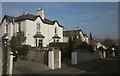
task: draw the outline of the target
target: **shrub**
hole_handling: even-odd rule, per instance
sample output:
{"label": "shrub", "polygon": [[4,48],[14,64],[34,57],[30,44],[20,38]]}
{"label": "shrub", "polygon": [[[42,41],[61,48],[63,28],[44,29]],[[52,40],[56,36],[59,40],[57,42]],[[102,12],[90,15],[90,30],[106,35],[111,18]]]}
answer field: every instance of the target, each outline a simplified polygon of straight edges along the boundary
{"label": "shrub", "polygon": [[89,45],[85,42],[84,42],[80,45],[80,49],[89,51],[90,52],[94,52],[94,50],[92,46],[93,45]]}
{"label": "shrub", "polygon": [[61,42],[52,42],[48,45],[51,47],[59,47],[61,49],[68,47],[67,43]]}
{"label": "shrub", "polygon": [[18,52],[19,56],[23,59],[25,59],[25,58],[29,52],[29,50],[30,46],[28,45],[24,45],[20,48],[19,48]]}

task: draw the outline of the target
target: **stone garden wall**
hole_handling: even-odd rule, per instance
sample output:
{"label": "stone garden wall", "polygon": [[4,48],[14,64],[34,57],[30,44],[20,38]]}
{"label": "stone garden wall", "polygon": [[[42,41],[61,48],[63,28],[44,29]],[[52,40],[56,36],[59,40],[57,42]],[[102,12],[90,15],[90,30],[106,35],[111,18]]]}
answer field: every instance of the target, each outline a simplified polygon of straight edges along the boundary
{"label": "stone garden wall", "polygon": [[40,50],[38,51],[34,50],[30,50],[26,57],[27,60],[37,62],[43,63],[47,65],[48,61],[48,51],[46,50]]}
{"label": "stone garden wall", "polygon": [[85,62],[97,59],[101,58],[100,57],[99,52],[97,51],[92,53],[90,52],[84,51],[86,52],[79,52],[81,51],[77,52],[77,56],[78,60],[77,61],[78,63]]}

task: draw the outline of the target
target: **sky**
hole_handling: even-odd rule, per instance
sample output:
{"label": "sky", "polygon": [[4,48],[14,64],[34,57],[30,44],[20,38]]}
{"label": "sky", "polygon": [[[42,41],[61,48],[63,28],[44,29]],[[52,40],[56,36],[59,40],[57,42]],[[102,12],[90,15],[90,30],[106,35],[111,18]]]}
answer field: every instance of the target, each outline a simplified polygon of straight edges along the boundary
{"label": "sky", "polygon": [[78,27],[80,27],[84,33],[86,33],[89,37],[89,33],[92,33],[93,37],[99,39],[107,38],[109,37],[113,39],[117,39],[118,37],[118,3],[116,2],[3,2],[2,5],[2,17],[1,19],[5,16],[3,15],[18,16],[23,14],[23,12],[32,14],[36,15],[36,11],[39,7],[40,8],[44,9],[45,13],[45,17],[48,19],[53,20],[58,20],[58,22],[62,25],[63,25],[65,30],[70,30],[74,29]]}

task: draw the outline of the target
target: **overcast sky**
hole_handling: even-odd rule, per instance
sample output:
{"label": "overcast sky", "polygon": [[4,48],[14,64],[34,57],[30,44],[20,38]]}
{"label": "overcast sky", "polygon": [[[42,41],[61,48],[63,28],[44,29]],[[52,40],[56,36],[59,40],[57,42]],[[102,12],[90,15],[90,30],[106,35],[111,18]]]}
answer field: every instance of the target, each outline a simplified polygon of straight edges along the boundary
{"label": "overcast sky", "polygon": [[38,3],[32,2],[14,2],[3,2],[2,5],[2,18],[5,14],[7,15],[14,16],[18,16],[22,14],[24,13],[22,12],[30,13],[36,15],[36,10],[39,8],[41,8],[45,10],[45,17],[51,20],[58,20],[58,22],[62,25],[63,25],[65,30],[73,29],[77,27],[80,27],[88,36],[90,32],[91,32],[94,37],[97,38],[105,38],[109,37],[113,39],[117,39],[118,37],[118,3],[116,2],[70,2],[72,3],[66,2],[50,2],[46,3],[36,2]]}

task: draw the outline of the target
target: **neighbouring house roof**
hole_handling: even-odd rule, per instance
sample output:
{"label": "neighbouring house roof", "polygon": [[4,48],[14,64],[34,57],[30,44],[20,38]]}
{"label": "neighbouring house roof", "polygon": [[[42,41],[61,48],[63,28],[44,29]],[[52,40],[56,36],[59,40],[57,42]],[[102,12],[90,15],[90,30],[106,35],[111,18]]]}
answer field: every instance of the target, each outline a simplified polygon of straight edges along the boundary
{"label": "neighbouring house roof", "polygon": [[88,37],[87,34],[84,33],[83,36],[86,37],[84,36]]}
{"label": "neighbouring house roof", "polygon": [[77,29],[79,30],[72,30],[64,31],[63,34],[64,37],[74,37],[75,35],[79,36],[80,35],[80,31],[83,33],[81,29]]}
{"label": "neighbouring house roof", "polygon": [[44,38],[46,37],[41,34],[41,33],[37,33],[32,37],[37,38]]}
{"label": "neighbouring house roof", "polygon": [[51,38],[56,39],[54,38],[59,39],[61,38],[57,35],[59,34],[56,34]]}
{"label": "neighbouring house roof", "polygon": [[34,15],[30,14],[25,14],[21,15],[17,17],[16,17],[5,15],[1,22],[2,24],[5,18],[7,21],[13,22],[13,19],[16,23],[18,21],[29,20],[33,21],[37,19],[39,17],[43,23],[53,25],[54,25],[56,21],[60,27],[64,27],[62,25],[61,26],[57,20],[52,21],[48,19],[44,18],[46,19],[43,19],[39,16]]}
{"label": "neighbouring house roof", "polygon": [[5,15],[2,20],[1,23],[4,21],[5,18],[7,20],[5,21],[12,22],[14,21],[12,20],[16,18],[12,16],[9,16]]}

